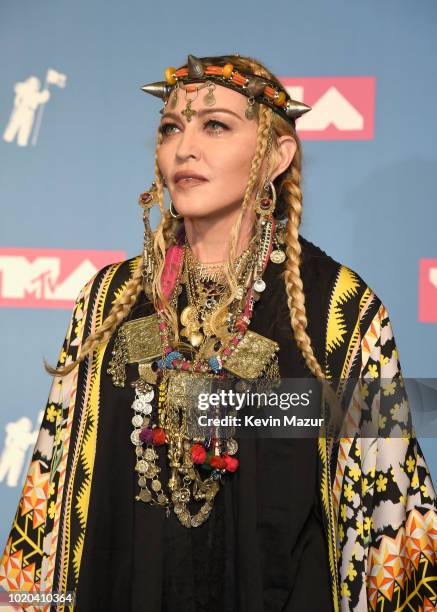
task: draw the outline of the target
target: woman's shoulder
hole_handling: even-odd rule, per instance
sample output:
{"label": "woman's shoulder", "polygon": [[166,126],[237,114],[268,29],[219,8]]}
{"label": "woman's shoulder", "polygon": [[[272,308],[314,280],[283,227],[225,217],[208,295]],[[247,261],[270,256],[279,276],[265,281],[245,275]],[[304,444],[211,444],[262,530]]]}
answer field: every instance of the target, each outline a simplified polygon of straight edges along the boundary
{"label": "woman's shoulder", "polygon": [[357,271],[344,263],[338,261],[328,254],[318,246],[300,235],[299,240],[302,251],[301,256],[302,268],[307,269],[311,272],[317,274],[320,278],[324,278],[335,283],[336,278],[349,276],[356,286],[368,287],[366,282]]}
{"label": "woman's shoulder", "polygon": [[349,302],[349,309],[353,305],[359,309],[365,299],[370,298],[375,305],[380,305],[380,300],[366,281],[358,272],[347,265],[336,260],[319,247],[300,235],[299,240],[302,248],[301,261],[301,272],[304,285],[316,284],[320,292],[329,296],[328,301],[332,309],[342,303]]}
{"label": "woman's shoulder", "polygon": [[82,288],[78,296],[78,300],[82,299],[86,296],[91,304],[106,302],[111,303],[118,298],[127,282],[132,276],[135,270],[141,262],[141,254],[131,258],[116,262],[110,263],[99,269],[87,282]]}

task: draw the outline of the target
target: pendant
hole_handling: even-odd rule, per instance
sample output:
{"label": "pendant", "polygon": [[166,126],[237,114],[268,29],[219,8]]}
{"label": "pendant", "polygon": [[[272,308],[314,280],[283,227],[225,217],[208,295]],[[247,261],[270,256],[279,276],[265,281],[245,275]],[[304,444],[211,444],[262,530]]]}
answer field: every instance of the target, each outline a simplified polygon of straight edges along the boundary
{"label": "pendant", "polygon": [[213,88],[210,88],[205,96],[204,95],[203,101],[206,106],[213,106],[216,102],[215,96],[214,95]]}
{"label": "pendant", "polygon": [[193,319],[196,319],[196,313],[195,309],[191,306],[186,306],[182,311],[181,315],[180,316],[180,320],[183,326],[187,326]]}
{"label": "pendant", "polygon": [[270,259],[273,263],[278,264],[280,264],[284,262],[286,258],[285,252],[279,249],[275,249],[274,251],[273,249],[270,255]]}
{"label": "pendant", "polygon": [[175,109],[178,103],[178,94],[177,89],[176,89],[173,94],[170,104],[170,108],[173,109]]}
{"label": "pendant", "polygon": [[145,363],[143,364],[138,364],[138,370],[140,378],[146,382],[152,384],[156,384],[157,380],[157,372],[152,369],[152,363]]}
{"label": "pendant", "polygon": [[260,293],[264,291],[266,287],[266,283],[261,279],[257,279],[254,283],[253,287],[256,292]]}
{"label": "pendant", "polygon": [[139,414],[135,414],[131,421],[133,426],[136,428],[142,427],[143,421],[143,416]]}
{"label": "pendant", "polygon": [[189,340],[190,344],[194,347],[198,347],[202,342],[204,338],[204,335],[199,331],[193,331],[189,336]]}
{"label": "pendant", "polygon": [[229,438],[226,443],[227,452],[231,455],[235,455],[237,453],[238,449],[238,445],[237,441],[233,438]]}
{"label": "pendant", "polygon": [[188,98],[186,108],[180,113],[186,117],[187,122],[191,122],[193,115],[198,114],[196,113],[198,112],[191,108],[192,100]]}
{"label": "pendant", "polygon": [[254,110],[255,103],[255,99],[252,95],[252,97],[248,98],[247,105],[245,112],[245,117],[249,120],[253,120],[255,117],[255,108]]}
{"label": "pendant", "polygon": [[245,291],[243,286],[237,286],[236,293],[235,295],[237,300],[238,299],[241,300],[244,296]]}
{"label": "pendant", "polygon": [[140,412],[146,415],[147,415],[151,414],[152,410],[152,405],[144,399],[144,396],[138,395],[134,401],[131,408],[137,412]]}

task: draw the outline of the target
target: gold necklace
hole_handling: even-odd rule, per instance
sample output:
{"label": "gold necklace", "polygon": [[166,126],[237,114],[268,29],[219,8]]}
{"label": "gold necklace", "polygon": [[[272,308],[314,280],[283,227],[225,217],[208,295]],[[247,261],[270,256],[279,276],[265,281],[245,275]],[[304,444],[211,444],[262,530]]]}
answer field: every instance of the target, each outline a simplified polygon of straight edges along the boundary
{"label": "gold necklace", "polygon": [[[187,292],[188,304],[181,313],[180,320],[183,326],[181,334],[187,337],[191,345],[198,350],[212,335],[212,330],[210,323],[212,316],[229,296],[229,290],[227,286],[223,269],[212,274],[204,272],[204,265],[196,260],[186,240],[184,257],[185,281]],[[239,255],[235,262],[235,270],[238,284],[237,303],[232,310],[231,306],[218,322],[216,333],[217,339],[224,340],[231,332],[231,323],[238,313],[236,309],[244,296],[249,277],[252,271],[256,256],[254,251],[255,241],[255,236],[245,251]],[[217,267],[222,264],[213,264]]]}

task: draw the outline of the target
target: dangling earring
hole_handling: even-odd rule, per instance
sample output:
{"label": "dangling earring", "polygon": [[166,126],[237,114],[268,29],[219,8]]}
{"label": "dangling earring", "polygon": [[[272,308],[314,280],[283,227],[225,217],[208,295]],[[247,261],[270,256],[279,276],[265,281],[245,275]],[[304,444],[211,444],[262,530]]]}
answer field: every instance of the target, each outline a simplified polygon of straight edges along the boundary
{"label": "dangling earring", "polygon": [[173,203],[170,199],[170,204],[169,211],[171,216],[176,219],[181,219],[182,217],[176,210],[173,205]]}
{"label": "dangling earring", "polygon": [[269,180],[270,170],[271,154],[273,143],[273,132],[271,128],[269,130],[266,151],[266,177],[262,191],[268,194],[270,188],[271,194],[271,198],[269,197],[261,196],[259,191],[257,192],[254,207],[255,212],[260,215],[260,221],[263,226],[265,221],[271,219],[276,205],[276,191],[273,182]]}
{"label": "dangling earring", "polygon": [[159,201],[156,183],[153,181],[149,190],[141,194],[140,194],[138,202],[143,209],[144,234],[143,249],[143,284],[144,290],[148,298],[151,299],[151,284],[155,275],[156,263],[153,248],[153,234],[150,225],[149,217],[151,208]]}
{"label": "dangling earring", "polygon": [[264,191],[268,193],[269,189],[271,193],[271,197],[260,197],[258,192],[255,202],[254,209],[256,213],[260,215],[262,221],[266,220],[271,219],[276,206],[276,199],[277,201],[276,191],[274,185],[272,181],[266,181],[267,185],[264,186]]}

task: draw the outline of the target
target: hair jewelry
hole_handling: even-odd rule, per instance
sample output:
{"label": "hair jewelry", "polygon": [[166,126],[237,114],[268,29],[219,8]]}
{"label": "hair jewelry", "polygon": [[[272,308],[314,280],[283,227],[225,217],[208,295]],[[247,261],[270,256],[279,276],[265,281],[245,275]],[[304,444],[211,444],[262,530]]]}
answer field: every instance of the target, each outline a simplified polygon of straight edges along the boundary
{"label": "hair jewelry", "polygon": [[148,298],[151,299],[152,295],[151,290],[151,286],[156,270],[156,263],[153,248],[153,234],[151,229],[149,217],[152,206],[159,201],[155,182],[152,182],[150,189],[144,193],[140,194],[138,203],[143,209],[144,234],[143,245],[143,284],[144,290]]}
{"label": "hair jewelry", "polygon": [[[232,63],[226,63],[222,65],[206,65],[201,59],[189,54],[187,61],[187,65],[178,69],[171,67],[165,68],[165,80],[144,85],[140,90],[167,101],[174,88],[181,83],[186,84],[204,82],[214,82],[245,95],[249,98],[245,116],[251,120],[254,116],[254,106],[255,102],[267,105],[277,113],[294,125],[295,119],[309,111],[311,107],[301,102],[292,99],[285,88],[281,87],[275,82],[255,74],[249,73],[244,73],[237,71]],[[191,108],[192,100],[187,100],[187,106],[183,113],[189,122],[195,112]],[[206,95],[212,101],[211,89]]]}

